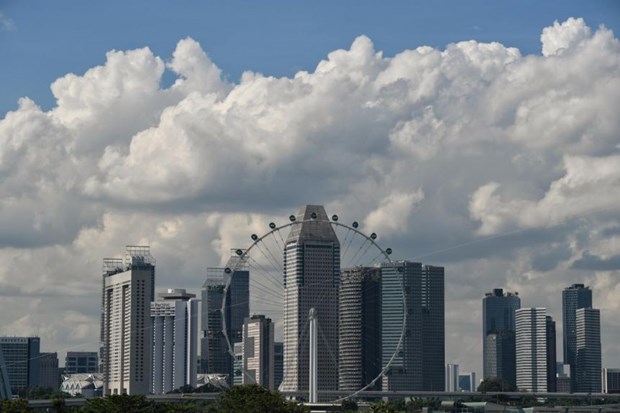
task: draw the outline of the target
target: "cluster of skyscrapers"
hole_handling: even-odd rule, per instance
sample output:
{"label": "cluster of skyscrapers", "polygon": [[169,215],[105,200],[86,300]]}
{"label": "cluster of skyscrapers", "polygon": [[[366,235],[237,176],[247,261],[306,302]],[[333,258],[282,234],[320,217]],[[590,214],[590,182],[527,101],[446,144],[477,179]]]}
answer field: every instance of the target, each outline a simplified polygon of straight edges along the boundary
{"label": "cluster of skyscrapers", "polygon": [[[124,258],[104,258],[101,303],[101,349],[97,352],[67,352],[64,373],[78,375],[75,386],[83,385],[86,373],[95,388],[101,382],[101,394],[163,394],[186,386],[197,387],[199,377],[217,377],[228,386],[250,383],[297,394],[307,392],[314,385],[319,392],[337,390],[353,392],[361,389],[395,391],[476,391],[476,373],[459,374],[458,365],[445,365],[444,268],[410,261],[388,261],[372,266],[341,267],[341,243],[323,207],[309,204],[291,219],[290,232],[282,244],[282,316],[272,320],[269,315],[250,313],[250,267],[238,249],[224,268],[208,268],[200,299],[182,289],[171,289],[155,297],[155,261],[148,246],[127,246]],[[563,322],[563,360],[557,368],[555,322],[544,308],[521,308],[520,295],[497,288],[483,297],[483,378],[495,378],[520,390],[539,392],[566,391],[596,393],[620,386],[620,370],[609,369],[601,376],[600,311],[592,307],[592,291],[582,284],[573,284],[562,292]],[[39,386],[58,388],[58,358],[56,353],[41,353],[39,337],[0,337],[0,397],[9,397],[12,388]],[[310,376],[311,364],[316,366],[316,376]],[[310,312],[317,324],[309,324]]]}
{"label": "cluster of skyscrapers", "polygon": [[497,378],[520,390],[536,392],[554,392],[558,391],[571,392],[599,393],[602,391],[600,321],[600,311],[592,307],[592,290],[582,284],[573,284],[562,291],[563,325],[563,363],[567,368],[558,370],[556,352],[556,323],[544,308],[521,308],[521,302],[517,293],[504,292],[503,289],[496,289],[486,294],[483,300],[483,378]]}

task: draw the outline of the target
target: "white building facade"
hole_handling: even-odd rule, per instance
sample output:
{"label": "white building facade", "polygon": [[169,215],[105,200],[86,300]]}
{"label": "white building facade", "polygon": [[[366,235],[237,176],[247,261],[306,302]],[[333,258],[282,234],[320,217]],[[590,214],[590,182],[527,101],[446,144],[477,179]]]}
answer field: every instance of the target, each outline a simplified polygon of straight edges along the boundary
{"label": "white building facade", "polygon": [[446,369],[446,378],[445,391],[450,392],[455,392],[460,391],[459,382],[459,364],[447,364]]}
{"label": "white building facade", "polygon": [[269,318],[259,315],[255,315],[246,319],[243,328],[243,384],[257,384],[269,389],[274,389],[274,325]]}
{"label": "white building facade", "polygon": [[162,300],[151,302],[151,315],[153,326],[152,394],[163,394],[187,385],[196,387],[197,367],[197,353],[199,301],[194,299],[195,295],[186,293],[184,289],[170,289],[165,293],[158,294]]}
{"label": "white building facade", "polygon": [[128,246],[125,259],[104,259],[101,336],[103,346],[101,354],[104,380],[104,395],[117,394],[147,394],[151,391],[152,339],[150,312],[150,304],[154,298],[155,261],[148,246]]}
{"label": "white building facade", "polygon": [[537,392],[547,392],[547,354],[546,331],[546,308],[522,308],[515,311],[516,345],[516,381],[517,387],[520,391]]}

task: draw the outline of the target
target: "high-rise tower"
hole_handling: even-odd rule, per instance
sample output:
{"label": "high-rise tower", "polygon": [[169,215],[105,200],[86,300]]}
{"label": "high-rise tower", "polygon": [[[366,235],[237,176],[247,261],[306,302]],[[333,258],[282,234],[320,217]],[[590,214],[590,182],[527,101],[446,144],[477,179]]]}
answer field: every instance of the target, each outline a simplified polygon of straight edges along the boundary
{"label": "high-rise tower", "polygon": [[546,308],[520,308],[515,311],[516,345],[516,380],[517,388],[524,391],[533,392],[547,392],[547,345],[546,338],[547,334],[546,315]]}
{"label": "high-rise tower", "polygon": [[602,389],[601,376],[602,367],[601,358],[600,310],[591,308],[581,308],[576,311],[576,357],[575,361],[576,381],[575,392],[592,393],[600,393]]}
{"label": "high-rise tower", "polygon": [[[340,283],[339,314],[340,319],[339,346],[339,390],[354,392],[371,383],[381,373],[381,268],[357,267],[342,270]],[[379,390],[381,384],[379,380],[370,390]]]}
{"label": "high-rise tower", "polygon": [[243,384],[257,384],[269,389],[274,389],[274,325],[271,320],[263,315],[254,315],[251,317],[246,318],[243,328]]}
{"label": "high-rise tower", "polygon": [[[233,357],[229,352],[228,344],[224,335],[224,328],[232,346],[242,341],[242,335],[244,319],[249,316],[249,270],[239,261],[239,257],[235,254],[229,260],[225,268],[207,268],[207,276],[202,291],[201,351],[200,362],[202,373],[219,373],[228,375],[228,383],[232,386],[234,379]],[[224,294],[226,294],[225,314],[222,314],[222,305],[224,298]],[[232,269],[228,273],[226,268]]]}
{"label": "high-rise tower", "polygon": [[150,246],[127,246],[125,260],[119,259],[104,259],[102,322],[101,328],[102,350],[102,360],[104,379],[104,395],[113,394],[148,394],[151,390],[152,333],[151,329],[150,304],[154,299],[155,260],[150,253]]}
{"label": "high-rise tower", "polygon": [[570,365],[571,390],[575,392],[577,374],[575,369],[576,365],[576,310],[583,308],[592,308],[592,290],[582,284],[573,284],[563,290],[562,295],[563,323],[563,347],[564,363]]}
{"label": "high-rise tower", "polygon": [[284,376],[281,388],[286,391],[306,391],[309,387],[309,332],[307,327],[310,309],[315,308],[318,321],[318,391],[338,389],[338,327],[339,323],[338,306],[339,277],[340,273],[340,244],[323,206],[308,205],[297,213],[297,223],[293,224],[284,246],[284,329],[283,333],[284,351]]}
{"label": "high-rise tower", "polygon": [[151,303],[151,315],[153,323],[153,374],[152,393],[157,394],[164,394],[181,387],[185,385],[196,386],[197,348],[197,333],[198,301],[194,299],[195,295],[186,293],[185,289],[170,289],[165,293],[159,293],[160,300]]}
{"label": "high-rise tower", "polygon": [[520,299],[516,293],[505,292],[500,287],[486,294],[483,300],[483,378],[496,378],[504,380],[516,386],[515,311],[520,308]]}
{"label": "high-rise tower", "polygon": [[[445,343],[444,282],[444,268],[408,261],[389,262],[381,265],[382,305],[382,366],[386,366],[395,353],[401,336],[405,311],[406,311],[405,334],[401,347],[394,358],[387,374],[383,379],[383,390],[396,391],[443,391],[445,387]],[[405,308],[403,308],[403,290],[405,295]]]}

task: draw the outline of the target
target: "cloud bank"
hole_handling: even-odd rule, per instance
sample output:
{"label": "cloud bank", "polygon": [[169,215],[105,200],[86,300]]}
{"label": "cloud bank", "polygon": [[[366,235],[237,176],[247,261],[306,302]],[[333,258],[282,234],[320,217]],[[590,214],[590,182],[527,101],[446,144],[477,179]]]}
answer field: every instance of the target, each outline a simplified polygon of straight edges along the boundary
{"label": "cloud bank", "polygon": [[[26,97],[0,123],[0,334],[41,334],[45,350],[60,350],[73,346],[96,349],[101,258],[121,254],[124,244],[149,243],[158,261],[158,287],[200,288],[206,266],[222,265],[230,248],[247,245],[250,232],[264,232],[267,221],[284,218],[304,203],[320,203],[349,221],[359,220],[401,259],[423,258],[424,262],[446,266],[447,361],[460,363],[463,370],[481,371],[480,306],[484,292],[496,286],[519,290],[524,306],[547,306],[561,326],[561,288],[577,281],[593,286],[595,305],[602,309],[604,365],[620,365],[620,325],[612,311],[617,311],[620,283],[617,246],[620,239],[620,122],[620,43],[607,28],[590,29],[582,19],[570,19],[542,30],[542,55],[522,56],[519,50],[497,43],[459,42],[442,50],[422,46],[387,57],[366,36],[357,37],[348,50],[334,50],[311,71],[301,71],[291,78],[278,78],[246,71],[237,84],[229,82],[196,41],[190,38],[181,40],[168,62],[147,49],[108,52],[105,63],[82,74],[68,74],[51,84],[57,106],[46,112]],[[166,70],[177,78],[169,88],[160,86]]]}

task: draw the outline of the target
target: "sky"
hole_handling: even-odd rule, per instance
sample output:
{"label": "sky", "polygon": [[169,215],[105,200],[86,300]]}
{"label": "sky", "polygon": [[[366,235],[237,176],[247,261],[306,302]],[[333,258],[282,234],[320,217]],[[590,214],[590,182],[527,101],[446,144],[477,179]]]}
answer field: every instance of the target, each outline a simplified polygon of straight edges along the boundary
{"label": "sky", "polygon": [[148,244],[157,260],[157,289],[184,288],[198,292],[208,266],[223,265],[231,248],[248,246],[250,233],[265,233],[270,221],[282,222],[304,204],[321,204],[347,222],[359,221],[361,230],[378,233],[380,243],[394,249],[394,258],[417,260],[446,267],[446,362],[461,364],[461,371],[481,371],[481,298],[496,286],[519,292],[523,307],[546,307],[561,328],[561,289],[573,283],[584,283],[593,289],[594,305],[602,310],[603,366],[620,368],[620,207],[620,41],[620,6],[613,1],[436,2],[394,2],[388,7],[366,2],[167,2],[0,1],[0,335],[40,335],[44,351],[96,350],[98,345],[102,257],[122,256],[125,244]]}

